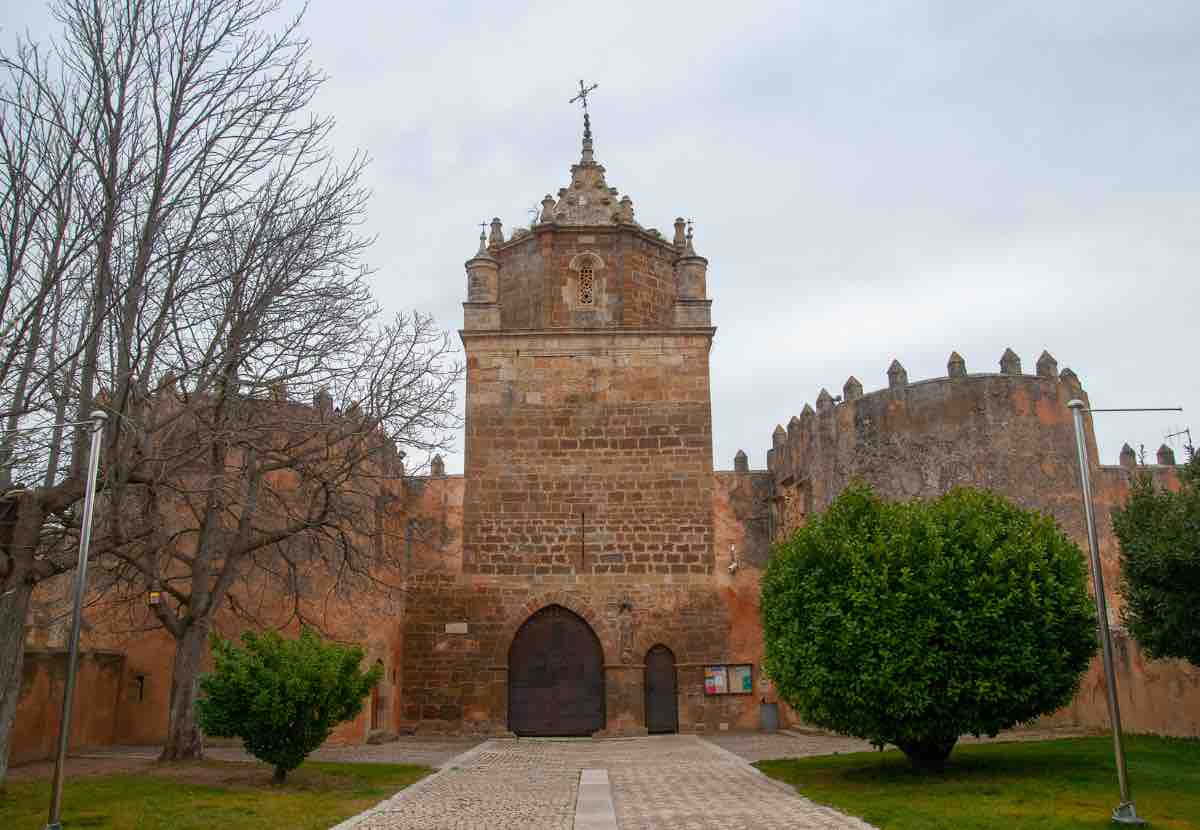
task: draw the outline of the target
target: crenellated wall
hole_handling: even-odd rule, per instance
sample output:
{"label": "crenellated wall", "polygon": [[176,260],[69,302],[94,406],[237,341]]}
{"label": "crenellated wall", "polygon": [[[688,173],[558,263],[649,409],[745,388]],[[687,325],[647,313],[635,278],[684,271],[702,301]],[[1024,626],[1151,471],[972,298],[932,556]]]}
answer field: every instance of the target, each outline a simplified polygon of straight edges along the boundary
{"label": "crenellated wall", "polygon": [[[1069,368],[1059,373],[1055,359],[1045,351],[1037,361],[1036,374],[1023,374],[1019,357],[1007,349],[996,373],[969,374],[962,356],[951,354],[946,377],[911,382],[898,360],[888,368],[888,387],[866,393],[857,378],[848,378],[838,399],[822,389],[814,407],[806,404],[800,415],[775,429],[767,461],[774,483],[772,523],[777,541],[804,523],[809,515],[823,510],[852,480],[863,480],[889,500],[935,497],[960,484],[990,489],[1025,507],[1048,513],[1086,551],[1087,542],[1070,399],[1089,401],[1079,379]],[[1178,661],[1148,661],[1120,630],[1117,635],[1128,658],[1121,664],[1127,696],[1136,695],[1129,718],[1143,731],[1200,735],[1200,670]],[[1140,466],[1127,444],[1118,467],[1099,464],[1091,416],[1085,413],[1084,422],[1096,512],[1102,568],[1111,623],[1119,625],[1119,552],[1108,516],[1126,500],[1134,473],[1151,474],[1161,486],[1178,487],[1178,476],[1169,447],[1159,450],[1159,464]],[[1098,668],[1093,666],[1076,701],[1059,716],[1090,727],[1108,723],[1103,701],[1093,694]]]}

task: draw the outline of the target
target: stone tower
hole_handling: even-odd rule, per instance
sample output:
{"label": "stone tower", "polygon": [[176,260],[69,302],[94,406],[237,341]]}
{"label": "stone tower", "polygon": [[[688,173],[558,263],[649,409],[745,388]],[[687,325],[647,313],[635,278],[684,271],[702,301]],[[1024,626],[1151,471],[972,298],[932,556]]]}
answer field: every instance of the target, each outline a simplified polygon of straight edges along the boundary
{"label": "stone tower", "polygon": [[466,573],[524,576],[710,573],[713,567],[711,420],[708,356],[714,333],[706,291],[707,260],[695,253],[690,229],[678,218],[673,241],[635,221],[632,200],[607,184],[604,167],[595,160],[590,125],[586,125],[580,162],[572,166],[570,184],[543,200],[540,221],[505,238],[498,218],[467,265],[468,291],[461,334],[467,357],[463,566]]}

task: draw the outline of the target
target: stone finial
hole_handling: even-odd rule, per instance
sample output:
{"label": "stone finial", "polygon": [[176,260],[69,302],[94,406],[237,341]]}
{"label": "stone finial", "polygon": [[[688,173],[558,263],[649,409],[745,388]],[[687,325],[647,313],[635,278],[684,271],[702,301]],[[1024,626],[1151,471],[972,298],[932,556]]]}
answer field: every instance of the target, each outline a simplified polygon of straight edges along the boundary
{"label": "stone finial", "polygon": [[1010,348],[1007,347],[1000,360],[1000,367],[1001,373],[1011,375],[1019,375],[1022,373],[1020,357]]}
{"label": "stone finial", "polygon": [[1062,370],[1059,375],[1060,381],[1075,393],[1079,393],[1082,389],[1081,381],[1073,370],[1068,367]]}
{"label": "stone finial", "polygon": [[767,467],[768,471],[774,471],[775,465],[775,450],[772,448],[767,451],[766,458]]}
{"label": "stone finial", "polygon": [[676,248],[683,248],[686,240],[685,234],[686,220],[681,217],[676,217],[674,224],[674,234],[673,243]]}
{"label": "stone finial", "polygon": [[333,410],[333,399],[327,388],[322,387],[313,395],[313,407],[323,414],[327,414]]}
{"label": "stone finial", "polygon": [[739,449],[734,458],[734,472],[748,472],[749,470],[748,457],[743,450]]}
{"label": "stone finial", "polygon": [[175,374],[172,370],[168,370],[163,376],[160,385],[160,392],[165,395],[172,396],[176,394],[177,378]]}
{"label": "stone finial", "polygon": [[436,454],[431,461],[430,474],[432,477],[439,478],[445,477],[445,471],[444,460],[440,454]]}
{"label": "stone finial", "polygon": [[948,376],[951,378],[959,378],[966,377],[967,372],[964,358],[956,351],[953,351],[949,357],[947,365]]}
{"label": "stone finial", "polygon": [[498,217],[494,217],[491,222],[490,227],[490,232],[488,240],[488,247],[503,244],[504,240],[501,221]]}
{"label": "stone finial", "polygon": [[542,210],[540,222],[545,223],[554,223],[554,215],[555,199],[550,194],[546,194],[541,202]]}
{"label": "stone finial", "polygon": [[863,385],[853,375],[848,378],[843,387],[843,398],[847,401],[861,398],[863,394]]}
{"label": "stone finial", "polygon": [[800,419],[802,425],[811,424],[815,417],[815,413],[811,405],[806,403],[801,413]]}
{"label": "stone finial", "polygon": [[1047,350],[1043,350],[1036,364],[1036,372],[1039,377],[1053,378],[1058,375],[1057,361]]}
{"label": "stone finial", "polygon": [[905,387],[908,382],[907,372],[900,362],[894,359],[888,369],[887,373],[889,381],[889,388],[893,390],[899,389]]}
{"label": "stone finial", "polygon": [[1172,466],[1176,465],[1176,457],[1173,449],[1164,443],[1157,451],[1157,463],[1160,465],[1167,465]]}
{"label": "stone finial", "polygon": [[789,437],[794,433],[800,430],[802,426],[800,419],[796,416],[792,416],[787,425],[787,432]]}
{"label": "stone finial", "polygon": [[823,388],[820,391],[816,400],[816,408],[818,412],[823,413],[834,409],[834,401],[827,389]]}
{"label": "stone finial", "polygon": [[286,402],[288,399],[288,392],[286,383],[282,382],[274,383],[270,388],[270,396],[272,401],[277,402]]}
{"label": "stone finial", "polygon": [[693,242],[694,232],[692,221],[688,221],[686,224],[686,232],[684,246],[684,256],[696,256],[696,253]]}
{"label": "stone finial", "polygon": [[1135,452],[1129,444],[1125,443],[1122,448],[1120,453],[1119,462],[1122,467],[1132,468],[1137,466],[1137,457]]}
{"label": "stone finial", "polygon": [[632,199],[628,194],[621,198],[619,215],[622,222],[630,223],[634,223],[634,211]]}

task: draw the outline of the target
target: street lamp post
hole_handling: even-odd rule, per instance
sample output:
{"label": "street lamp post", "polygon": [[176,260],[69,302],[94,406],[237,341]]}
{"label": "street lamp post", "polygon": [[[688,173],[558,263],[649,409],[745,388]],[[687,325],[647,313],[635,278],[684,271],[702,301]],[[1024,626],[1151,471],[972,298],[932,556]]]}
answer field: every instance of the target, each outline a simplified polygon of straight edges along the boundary
{"label": "street lamp post", "polygon": [[47,830],[62,830],[60,815],[66,756],[69,742],[71,716],[76,680],[83,597],[86,587],[86,573],[90,544],[102,433],[107,414],[98,410],[90,414],[91,438],[88,472],[80,534],[79,551],[74,598],[73,616],[69,645],[67,674],[64,693],[58,745],[54,772]]}
{"label": "street lamp post", "polygon": [[1082,400],[1073,399],[1066,405],[1072,409],[1091,566],[1101,642],[1102,660],[1106,683],[1108,709],[1112,731],[1121,801],[1113,811],[1112,820],[1119,824],[1142,825],[1146,822],[1138,816],[1130,792],[1122,733],[1114,667],[1113,651],[1099,551],[1083,419],[1083,412],[1127,411],[1181,411],[1181,408],[1089,409]]}

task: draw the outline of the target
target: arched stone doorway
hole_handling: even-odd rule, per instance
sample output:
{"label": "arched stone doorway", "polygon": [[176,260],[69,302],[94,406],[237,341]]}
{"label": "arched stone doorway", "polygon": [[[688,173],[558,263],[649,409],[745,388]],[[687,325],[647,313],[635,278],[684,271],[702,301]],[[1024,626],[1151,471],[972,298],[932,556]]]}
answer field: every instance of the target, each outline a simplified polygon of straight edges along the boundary
{"label": "arched stone doorway", "polygon": [[603,655],[599,639],[585,620],[560,605],[550,605],[533,614],[517,631],[508,654],[508,721],[510,731],[520,736],[586,736],[604,728],[605,720]]}
{"label": "arched stone doorway", "polygon": [[678,713],[677,680],[675,657],[670,648],[658,643],[647,652],[645,660],[645,678],[644,683],[646,729],[651,734],[673,733],[678,731]]}

